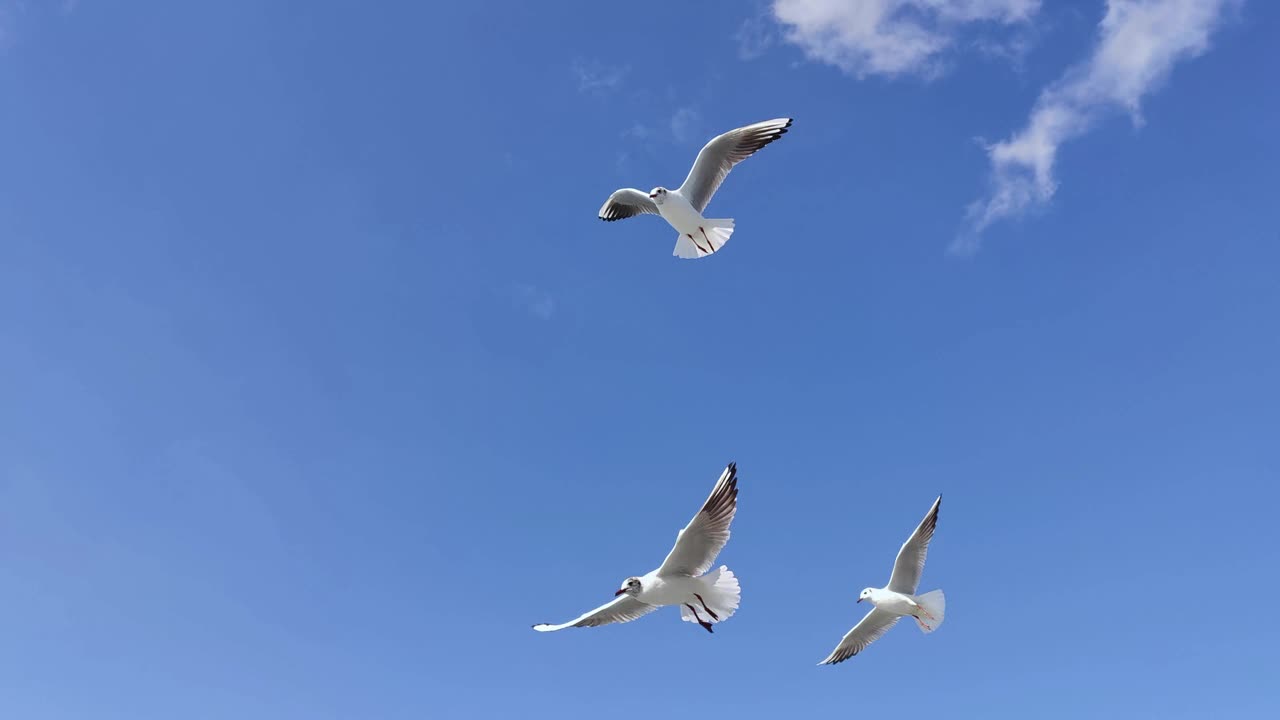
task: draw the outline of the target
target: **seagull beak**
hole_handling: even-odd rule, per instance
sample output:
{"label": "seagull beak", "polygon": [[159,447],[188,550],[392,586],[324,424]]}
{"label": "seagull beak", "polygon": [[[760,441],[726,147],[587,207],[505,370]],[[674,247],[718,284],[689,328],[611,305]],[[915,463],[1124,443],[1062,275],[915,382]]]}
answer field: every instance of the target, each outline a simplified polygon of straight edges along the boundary
{"label": "seagull beak", "polygon": [[624,594],[625,590],[626,589],[618,589],[615,593],[615,597]]}
{"label": "seagull beak", "polygon": [[863,599],[862,597],[859,597],[856,602],[859,603],[861,603]]}

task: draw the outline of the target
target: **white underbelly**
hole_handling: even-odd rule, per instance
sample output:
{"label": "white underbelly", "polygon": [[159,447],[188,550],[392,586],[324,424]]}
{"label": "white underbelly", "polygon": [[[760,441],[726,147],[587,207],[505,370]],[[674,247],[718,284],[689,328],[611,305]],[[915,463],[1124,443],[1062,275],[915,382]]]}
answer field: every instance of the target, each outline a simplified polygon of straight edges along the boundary
{"label": "white underbelly", "polygon": [[884,598],[876,603],[876,607],[896,615],[905,616],[913,615],[917,611],[917,607],[907,596],[896,593],[892,597]]}
{"label": "white underbelly", "polygon": [[681,234],[697,234],[699,230],[705,223],[704,217],[686,201],[675,196],[669,196],[665,203],[658,206],[660,215],[674,228]]}
{"label": "white underbelly", "polygon": [[671,577],[665,578],[653,576],[642,580],[643,589],[637,599],[652,605],[679,605],[688,602],[693,598],[693,594],[702,589],[697,579],[690,577]]}

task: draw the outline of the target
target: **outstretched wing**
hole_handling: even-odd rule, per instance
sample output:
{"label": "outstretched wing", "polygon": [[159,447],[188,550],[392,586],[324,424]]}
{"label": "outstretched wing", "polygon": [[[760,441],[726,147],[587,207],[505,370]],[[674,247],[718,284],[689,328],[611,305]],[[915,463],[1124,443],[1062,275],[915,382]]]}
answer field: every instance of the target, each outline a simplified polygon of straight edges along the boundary
{"label": "outstretched wing", "polygon": [[869,612],[865,617],[844,636],[838,646],[832,651],[830,655],[819,664],[836,664],[856,655],[882,636],[897,623],[899,617],[881,609],[875,608]]}
{"label": "outstretched wing", "polygon": [[941,496],[939,496],[920,524],[899,551],[888,587],[892,591],[910,595],[916,592],[921,578],[926,559],[929,543],[935,532]]}
{"label": "outstretched wing", "polygon": [[601,207],[598,214],[599,218],[606,221],[614,221],[643,214],[660,215],[655,203],[649,198],[648,194],[634,188],[624,188],[615,191]]}
{"label": "outstretched wing", "polygon": [[703,506],[686,527],[679,532],[675,545],[657,571],[659,575],[676,575],[699,576],[709,569],[730,537],[730,525],[736,512],[737,485],[736,464],[731,462],[726,468]]}
{"label": "outstretched wing", "polygon": [[713,139],[704,146],[679,191],[700,213],[704,211],[714,194],[733,167],[765,146],[785,134],[792,123],[791,118],[781,118],[753,124],[727,132]]}
{"label": "outstretched wing", "polygon": [[628,595],[621,595],[610,602],[586,613],[571,621],[557,625],[547,624],[536,624],[531,627],[540,632],[550,632],[572,627],[594,627],[614,623],[625,623],[636,619],[656,610],[658,606],[644,603]]}

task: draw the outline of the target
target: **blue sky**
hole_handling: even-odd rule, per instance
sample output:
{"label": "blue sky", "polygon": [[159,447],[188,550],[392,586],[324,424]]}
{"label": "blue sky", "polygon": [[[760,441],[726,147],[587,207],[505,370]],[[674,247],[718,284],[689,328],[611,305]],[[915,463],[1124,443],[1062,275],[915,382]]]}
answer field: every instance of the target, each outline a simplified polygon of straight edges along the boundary
{"label": "blue sky", "polygon": [[[663,701],[680,716],[770,717],[902,711],[1007,718],[1274,716],[1274,510],[1280,473],[1279,93],[1272,81],[1280,10],[1268,2],[956,0],[873,0],[858,14],[825,0],[610,9],[597,3],[309,3],[59,2],[0,0],[0,532],[0,717],[25,718],[649,717]],[[607,599],[623,578],[656,566],[729,459],[740,463],[740,511],[722,559],[743,581],[743,608],[711,637],[667,609],[629,625],[539,635],[530,623],[565,620]],[[679,184],[699,146],[717,131],[780,115],[797,118],[792,133],[734,171],[710,210],[738,221],[725,251],[693,263],[670,257],[675,233],[655,217],[604,225],[594,213],[613,188]],[[894,552],[939,491],[945,500],[922,586],[947,590],[947,625],[927,638],[906,623],[842,666],[813,667],[861,615],[857,591],[886,581]]]}

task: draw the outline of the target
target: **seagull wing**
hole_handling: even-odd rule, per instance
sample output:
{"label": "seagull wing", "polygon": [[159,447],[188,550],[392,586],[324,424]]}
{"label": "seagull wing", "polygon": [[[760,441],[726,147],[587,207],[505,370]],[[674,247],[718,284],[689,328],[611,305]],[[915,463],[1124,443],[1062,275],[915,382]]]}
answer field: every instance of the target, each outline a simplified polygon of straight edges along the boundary
{"label": "seagull wing", "polygon": [[780,118],[750,125],[727,132],[711,140],[700,152],[686,179],[678,191],[684,197],[701,213],[705,210],[715,192],[733,167],[766,145],[784,135],[792,123],[790,118]]}
{"label": "seagull wing", "polygon": [[648,604],[640,601],[628,595],[621,595],[610,602],[586,613],[571,621],[556,625],[548,624],[536,624],[531,627],[540,632],[551,632],[573,627],[594,627],[614,623],[622,623],[629,622],[656,610],[658,606]]}
{"label": "seagull wing", "polygon": [[708,570],[730,537],[730,525],[736,512],[737,485],[736,464],[731,462],[725,469],[704,505],[684,529],[679,532],[675,545],[657,571],[659,575],[676,575],[699,576]]}
{"label": "seagull wing", "polygon": [[888,587],[890,591],[911,595],[917,590],[925,563],[929,544],[935,532],[941,496],[939,496],[920,524],[899,551]]}
{"label": "seagull wing", "polygon": [[880,609],[876,608],[869,612],[865,617],[844,636],[838,646],[832,651],[830,655],[819,664],[836,664],[856,655],[882,636],[897,623],[899,616]]}
{"label": "seagull wing", "polygon": [[606,221],[614,221],[644,214],[660,215],[659,210],[648,194],[633,188],[623,188],[614,192],[601,207],[598,214],[599,218]]}

